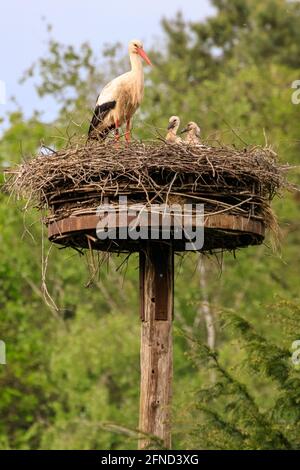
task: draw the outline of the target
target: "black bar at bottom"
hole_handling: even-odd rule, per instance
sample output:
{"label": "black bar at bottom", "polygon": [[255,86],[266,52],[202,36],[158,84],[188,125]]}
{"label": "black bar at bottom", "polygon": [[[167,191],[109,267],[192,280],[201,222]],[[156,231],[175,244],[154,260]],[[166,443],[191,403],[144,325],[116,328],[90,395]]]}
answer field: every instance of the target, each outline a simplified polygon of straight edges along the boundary
{"label": "black bar at bottom", "polygon": [[0,464],[3,469],[5,463],[10,464],[41,464],[62,463],[86,466],[87,464],[93,468],[105,468],[111,465],[120,465],[124,468],[136,468],[141,465],[177,465],[181,466],[186,465],[193,467],[202,464],[214,462],[219,463],[223,466],[227,462],[241,462],[247,459],[247,463],[252,462],[258,462],[261,464],[267,464],[275,458],[277,463],[287,464],[289,458],[296,457],[291,455],[292,451],[107,451],[103,450],[95,451],[67,451],[63,450],[59,451],[13,451],[0,451]]}

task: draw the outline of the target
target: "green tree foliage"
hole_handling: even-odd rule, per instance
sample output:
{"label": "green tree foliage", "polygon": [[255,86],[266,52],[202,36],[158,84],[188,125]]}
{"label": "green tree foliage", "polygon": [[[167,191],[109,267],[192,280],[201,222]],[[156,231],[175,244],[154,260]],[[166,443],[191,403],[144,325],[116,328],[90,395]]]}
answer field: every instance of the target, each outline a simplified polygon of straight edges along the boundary
{"label": "green tree foliage", "polygon": [[[270,334],[262,335],[246,320],[232,311],[224,311],[221,316],[226,331],[229,335],[229,345],[231,353],[235,352],[235,357],[228,366],[222,357],[223,350],[220,355],[210,350],[194,338],[189,339],[195,343],[194,353],[190,357],[197,367],[201,364],[209,364],[210,369],[214,374],[213,382],[195,392],[195,399],[184,419],[186,423],[194,422],[186,435],[182,437],[186,444],[194,448],[223,449],[299,449],[299,407],[300,391],[299,372],[291,360],[290,342],[299,332],[300,311],[298,305],[292,302],[281,301],[271,307],[275,309],[270,315],[264,310],[271,331],[273,322],[281,326],[284,333],[280,336],[280,342],[274,343]],[[271,396],[259,405],[260,400],[257,396],[267,393]],[[253,376],[257,386],[253,391],[250,385]],[[265,391],[261,389],[263,382]],[[243,380],[247,373],[247,380]]]}
{"label": "green tree foliage", "polygon": [[[23,203],[15,203],[3,193],[0,198],[0,256],[0,337],[7,345],[7,366],[0,366],[0,448],[122,449],[137,447],[134,434],[138,421],[139,339],[137,258],[111,257],[108,267],[95,272],[95,263],[77,253],[53,249],[48,261],[47,284],[49,293],[59,307],[59,312],[54,314],[42,280],[49,245],[41,228],[38,214],[32,211],[24,216]],[[173,422],[174,448],[236,449],[299,449],[299,370],[291,361],[291,343],[299,338],[299,196],[291,193],[273,204],[282,228],[281,253],[273,253],[268,239],[265,246],[249,248],[238,253],[236,258],[231,255],[205,260],[205,271],[197,269],[198,256],[193,254],[177,259],[175,310],[175,369]],[[152,138],[160,134],[164,135],[169,115],[179,114],[183,123],[193,119],[201,125],[203,137],[212,144],[228,143],[242,148],[246,144],[272,144],[282,161],[299,162],[299,108],[291,103],[291,83],[300,77],[300,3],[281,0],[266,1],[214,0],[215,15],[203,21],[186,22],[182,14],[162,21],[163,38],[149,53],[156,66],[146,72],[145,100],[135,119],[134,130],[136,138]],[[58,107],[57,119],[45,124],[39,111],[26,121],[21,111],[12,112],[9,124],[0,141],[0,161],[3,168],[36,154],[41,144],[60,147],[85,133],[98,91],[109,78],[128,69],[126,51],[117,44],[105,46],[101,54],[85,44],[78,48],[58,43],[50,33],[48,54],[27,70],[23,79],[34,77],[40,97],[52,97]],[[215,352],[206,348],[207,328],[203,307],[207,303],[217,334]],[[299,173],[291,176],[299,182]]]}

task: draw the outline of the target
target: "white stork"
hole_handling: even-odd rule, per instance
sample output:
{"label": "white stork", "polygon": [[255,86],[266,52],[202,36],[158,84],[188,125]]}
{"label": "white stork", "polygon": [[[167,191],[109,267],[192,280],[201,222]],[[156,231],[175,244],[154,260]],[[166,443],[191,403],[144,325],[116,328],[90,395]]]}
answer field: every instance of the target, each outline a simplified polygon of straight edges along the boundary
{"label": "white stork", "polygon": [[89,138],[105,139],[110,130],[115,129],[115,139],[119,140],[119,128],[126,121],[126,130],[125,137],[128,143],[130,141],[131,121],[132,117],[142,102],[144,89],[144,74],[142,60],[143,58],[147,64],[152,65],[150,60],[144,50],[141,41],[137,40],[132,40],[129,44],[128,49],[132,70],[117,77],[107,84],[99,94],[88,134]]}
{"label": "white stork", "polygon": [[178,143],[176,144],[182,143],[182,139],[178,136],[177,137],[177,132],[180,125],[180,118],[177,116],[171,116],[169,120],[169,123],[167,129],[168,131],[165,140],[169,143]]}
{"label": "white stork", "polygon": [[183,142],[189,145],[200,145],[200,132],[201,132],[199,127],[196,123],[191,121],[187,125],[181,132],[182,133],[187,133],[186,139]]}

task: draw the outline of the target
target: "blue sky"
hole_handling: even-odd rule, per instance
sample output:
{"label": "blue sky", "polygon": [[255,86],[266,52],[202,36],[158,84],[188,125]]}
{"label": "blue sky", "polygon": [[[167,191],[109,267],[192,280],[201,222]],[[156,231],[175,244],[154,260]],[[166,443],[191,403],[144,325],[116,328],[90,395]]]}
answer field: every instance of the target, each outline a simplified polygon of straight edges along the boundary
{"label": "blue sky", "polygon": [[47,37],[46,24],[53,24],[53,36],[61,42],[77,45],[88,40],[96,51],[101,50],[103,43],[119,41],[127,43],[132,38],[139,38],[143,40],[146,46],[152,43],[155,38],[161,34],[160,21],[163,16],[171,18],[181,9],[186,19],[199,20],[213,12],[208,0],[115,0],[109,1],[93,0],[8,0],[2,3],[0,10],[0,55],[1,59],[0,76],[0,81],[5,82],[7,100],[6,104],[0,104],[0,118],[14,106],[8,98],[13,95],[24,111],[26,116],[30,115],[33,109],[45,109],[45,118],[53,116],[55,105],[49,101],[41,101],[37,96],[32,82],[19,86],[18,81],[23,72],[38,58],[47,53],[46,42]]}

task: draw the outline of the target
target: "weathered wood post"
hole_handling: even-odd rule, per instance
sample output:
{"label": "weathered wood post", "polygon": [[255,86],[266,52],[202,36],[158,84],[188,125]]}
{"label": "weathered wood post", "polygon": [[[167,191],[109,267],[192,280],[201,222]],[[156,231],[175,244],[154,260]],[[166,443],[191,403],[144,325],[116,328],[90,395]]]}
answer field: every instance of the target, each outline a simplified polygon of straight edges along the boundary
{"label": "weathered wood post", "polygon": [[140,360],[141,372],[139,429],[143,435],[139,442],[139,449],[145,449],[154,444],[152,436],[160,439],[162,447],[171,448],[170,411],[172,390],[173,358],[172,329],[174,297],[174,253],[172,243],[153,243],[149,242],[145,250],[140,252],[140,299],[141,325],[141,347]]}

